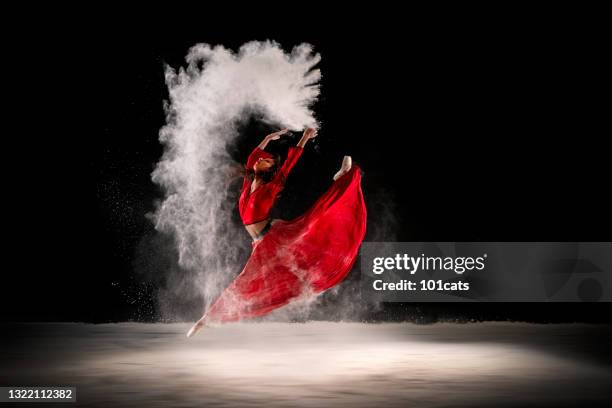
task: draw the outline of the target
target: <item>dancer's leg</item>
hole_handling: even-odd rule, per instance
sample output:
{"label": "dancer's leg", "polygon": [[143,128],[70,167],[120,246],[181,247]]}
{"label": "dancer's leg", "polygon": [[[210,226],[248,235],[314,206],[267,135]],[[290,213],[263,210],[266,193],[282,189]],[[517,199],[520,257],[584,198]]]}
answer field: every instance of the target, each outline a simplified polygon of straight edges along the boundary
{"label": "dancer's leg", "polygon": [[335,181],[336,180],[350,170],[352,166],[352,160],[351,156],[344,156],[340,170],[333,176],[333,180]]}

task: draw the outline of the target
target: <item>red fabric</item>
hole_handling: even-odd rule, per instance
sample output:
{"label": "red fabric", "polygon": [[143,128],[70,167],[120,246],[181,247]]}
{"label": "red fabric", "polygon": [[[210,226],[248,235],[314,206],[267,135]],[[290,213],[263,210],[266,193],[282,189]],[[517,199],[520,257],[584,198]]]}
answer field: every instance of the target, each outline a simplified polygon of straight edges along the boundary
{"label": "red fabric", "polygon": [[321,293],[342,281],[350,271],[357,257],[359,248],[365,234],[367,213],[361,189],[361,173],[358,166],[354,165],[351,170],[335,181],[323,195],[318,198],[305,214],[289,221],[277,220],[262,238],[254,242],[251,255],[241,273],[211,306],[205,314],[205,320],[209,322],[226,322],[263,315],[300,297]]}
{"label": "red fabric", "polygon": [[[250,190],[252,182],[245,177],[243,183],[242,190],[239,201],[239,211],[244,225],[252,224],[267,219],[270,211],[275,203],[278,193],[283,189],[285,181],[291,170],[303,152],[303,148],[295,146],[289,148],[287,157],[279,170],[273,179],[269,182],[259,185],[252,193]],[[268,158],[273,156],[269,153],[257,147],[256,147],[248,158],[246,167],[251,170],[259,158],[264,157]]]}

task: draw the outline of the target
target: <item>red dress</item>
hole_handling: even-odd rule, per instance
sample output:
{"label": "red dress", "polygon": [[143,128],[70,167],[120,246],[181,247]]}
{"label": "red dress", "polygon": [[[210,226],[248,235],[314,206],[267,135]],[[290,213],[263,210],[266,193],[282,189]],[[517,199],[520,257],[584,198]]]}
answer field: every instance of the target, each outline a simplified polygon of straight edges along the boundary
{"label": "red dress", "polygon": [[[365,235],[367,213],[361,189],[361,171],[356,164],[349,171],[335,181],[331,185],[304,214],[292,220],[276,220],[265,235],[252,243],[252,252],[243,270],[204,314],[205,322],[229,322],[251,317],[261,316],[292,301],[299,297],[316,295],[334,286],[344,279],[355,263],[360,245]],[[265,220],[290,171],[302,153],[303,148],[291,147],[287,158],[273,180],[257,187],[255,191],[250,192],[250,182],[245,177],[239,202],[240,214],[245,225]],[[257,148],[249,156],[246,167],[251,168],[259,157],[270,157],[269,153]]]}
{"label": "red dress", "polygon": [[[303,148],[295,146],[289,148],[287,157],[283,164],[272,180],[267,183],[260,185],[251,193],[251,183],[247,177],[244,178],[241,194],[239,200],[239,211],[244,225],[256,223],[267,219],[270,211],[274,204],[278,193],[283,189],[285,181],[289,173],[303,152]],[[246,167],[251,170],[259,158],[264,158],[273,157],[271,154],[257,147],[253,151],[248,158]]]}

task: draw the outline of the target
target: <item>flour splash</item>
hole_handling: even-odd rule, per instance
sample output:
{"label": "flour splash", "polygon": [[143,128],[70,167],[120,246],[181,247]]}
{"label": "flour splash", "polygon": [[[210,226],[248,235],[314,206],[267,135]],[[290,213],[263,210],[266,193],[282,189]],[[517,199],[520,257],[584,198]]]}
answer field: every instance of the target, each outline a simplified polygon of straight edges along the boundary
{"label": "flour splash", "polygon": [[236,244],[246,232],[229,223],[236,203],[228,199],[228,175],[236,164],[227,149],[234,144],[239,136],[238,129],[256,111],[265,122],[298,131],[306,127],[318,127],[311,108],[319,94],[320,71],[315,68],[321,57],[307,44],[301,44],[287,54],[275,41],[245,43],[236,53],[223,47],[200,44],[191,48],[186,58],[187,66],[176,70],[167,66],[165,76],[169,94],[166,110],[167,124],[160,130],[160,140],[164,147],[164,153],[152,175],[153,181],[162,187],[165,195],[152,216],[157,231],[173,235],[176,246],[179,267],[168,270],[163,290],[159,292],[160,311],[163,317],[171,319],[177,317],[172,305],[177,302],[189,302],[204,298],[204,308],[209,305],[243,266],[239,261],[240,250]]}

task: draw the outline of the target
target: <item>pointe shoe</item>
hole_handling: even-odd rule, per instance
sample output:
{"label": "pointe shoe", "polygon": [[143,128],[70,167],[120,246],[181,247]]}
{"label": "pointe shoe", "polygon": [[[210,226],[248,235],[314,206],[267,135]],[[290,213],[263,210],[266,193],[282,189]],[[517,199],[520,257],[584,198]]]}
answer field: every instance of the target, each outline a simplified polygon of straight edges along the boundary
{"label": "pointe shoe", "polygon": [[201,319],[193,325],[190,329],[186,335],[187,338],[193,337],[195,334],[203,328],[204,328],[205,324],[203,320],[204,319]]}
{"label": "pointe shoe", "polygon": [[351,169],[352,165],[352,160],[351,156],[344,156],[340,170],[333,176],[333,180],[335,181]]}

